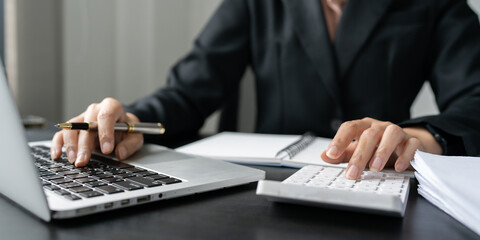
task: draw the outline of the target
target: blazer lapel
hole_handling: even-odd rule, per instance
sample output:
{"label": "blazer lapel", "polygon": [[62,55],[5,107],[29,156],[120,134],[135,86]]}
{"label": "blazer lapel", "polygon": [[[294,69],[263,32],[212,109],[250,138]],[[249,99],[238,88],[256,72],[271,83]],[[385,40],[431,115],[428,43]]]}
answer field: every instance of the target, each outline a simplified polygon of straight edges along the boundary
{"label": "blazer lapel", "polygon": [[296,32],[305,51],[311,60],[325,86],[337,104],[337,106],[340,106],[339,95],[339,88],[337,78],[337,69],[333,49],[328,34],[324,18],[320,0],[283,0],[287,11],[290,15]]}
{"label": "blazer lapel", "polygon": [[372,0],[349,0],[344,8],[341,20],[336,33],[335,44],[335,52],[337,57],[340,77],[343,78],[359,51],[363,46],[381,18],[383,17],[392,0],[370,1]]}

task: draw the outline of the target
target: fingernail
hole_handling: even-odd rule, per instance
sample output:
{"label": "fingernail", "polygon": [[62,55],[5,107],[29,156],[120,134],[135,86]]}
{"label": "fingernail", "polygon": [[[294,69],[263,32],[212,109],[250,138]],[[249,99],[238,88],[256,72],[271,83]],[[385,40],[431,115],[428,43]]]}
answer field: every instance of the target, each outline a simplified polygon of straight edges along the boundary
{"label": "fingernail", "polygon": [[382,165],[382,161],[379,157],[375,157],[375,158],[370,169],[371,170],[376,171],[380,171],[381,165]]}
{"label": "fingernail", "polygon": [[68,161],[73,164],[76,160],[76,154],[74,150],[70,150],[68,154]]}
{"label": "fingernail", "polygon": [[335,158],[337,157],[338,151],[337,147],[335,146],[331,146],[327,151],[326,155],[330,158],[336,159]]}
{"label": "fingernail", "polygon": [[119,147],[118,150],[118,158],[121,159],[125,159],[127,155],[127,151],[125,147]]}
{"label": "fingernail", "polygon": [[409,166],[406,166],[406,164],[402,162],[397,162],[396,165],[395,169],[399,172],[399,171],[403,171]]}
{"label": "fingernail", "polygon": [[112,144],[109,142],[104,142],[102,146],[103,153],[108,153],[112,151]]}
{"label": "fingernail", "polygon": [[347,178],[352,179],[357,179],[357,177],[359,170],[355,165],[350,165],[350,166],[347,171],[347,175],[346,173]]}
{"label": "fingernail", "polygon": [[76,166],[80,164],[81,164],[87,160],[87,155],[84,153],[79,153],[75,162],[75,164]]}
{"label": "fingernail", "polygon": [[52,160],[53,160],[57,159],[58,153],[58,149],[51,148],[51,154],[50,152],[51,156]]}

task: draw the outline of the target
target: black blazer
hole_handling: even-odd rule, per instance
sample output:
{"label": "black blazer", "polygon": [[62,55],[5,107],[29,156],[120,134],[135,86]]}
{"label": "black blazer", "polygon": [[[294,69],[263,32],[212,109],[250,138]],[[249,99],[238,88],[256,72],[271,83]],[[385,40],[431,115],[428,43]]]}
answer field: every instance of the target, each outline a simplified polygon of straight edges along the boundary
{"label": "black blazer", "polygon": [[[206,117],[222,106],[226,99],[238,89],[240,80],[247,66],[251,66],[256,77],[257,105],[257,132],[270,133],[301,134],[309,129],[321,136],[333,138],[340,122],[367,117],[396,123],[402,126],[428,124],[457,139],[462,143],[460,147],[470,155],[480,155],[480,27],[478,17],[468,6],[465,0],[349,0],[345,6],[334,45],[329,40],[320,0],[226,0],[220,6],[195,42],[192,51],[174,66],[169,75],[167,86],[125,108],[144,121],[163,121],[167,127],[168,136],[198,131]],[[410,108],[425,80],[430,81],[440,111],[439,115],[410,119]]]}

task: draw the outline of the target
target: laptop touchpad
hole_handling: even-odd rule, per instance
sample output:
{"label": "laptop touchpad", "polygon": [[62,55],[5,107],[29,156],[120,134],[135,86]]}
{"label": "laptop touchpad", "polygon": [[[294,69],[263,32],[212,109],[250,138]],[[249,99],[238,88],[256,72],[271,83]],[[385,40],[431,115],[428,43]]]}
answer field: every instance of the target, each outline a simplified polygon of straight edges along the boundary
{"label": "laptop touchpad", "polygon": [[170,149],[166,148],[162,146],[147,144],[139,151],[123,162],[129,163],[145,165],[147,164],[167,162],[180,160],[192,158],[192,156],[176,152]]}

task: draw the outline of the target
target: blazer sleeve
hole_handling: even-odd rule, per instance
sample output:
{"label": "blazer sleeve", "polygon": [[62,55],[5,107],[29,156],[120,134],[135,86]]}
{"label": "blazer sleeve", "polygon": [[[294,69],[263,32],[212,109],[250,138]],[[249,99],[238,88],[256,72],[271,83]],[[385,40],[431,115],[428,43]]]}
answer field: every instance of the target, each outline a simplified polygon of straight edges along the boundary
{"label": "blazer sleeve", "polygon": [[443,1],[436,14],[437,21],[433,31],[430,53],[430,66],[429,79],[440,111],[439,115],[418,118],[402,123],[402,126],[421,124],[430,124],[446,134],[447,144],[455,144],[453,154],[465,153],[469,155],[480,155],[480,26],[478,17],[469,7],[465,0],[449,0]]}
{"label": "blazer sleeve", "polygon": [[150,122],[161,121],[166,127],[166,134],[161,138],[196,133],[203,124],[205,119],[222,105],[226,97],[236,89],[249,61],[249,20],[247,8],[244,1],[234,0],[225,0],[221,4],[194,43],[193,49],[170,70],[166,86],[137,101],[130,105],[125,106],[125,110],[134,114],[142,121]]}

